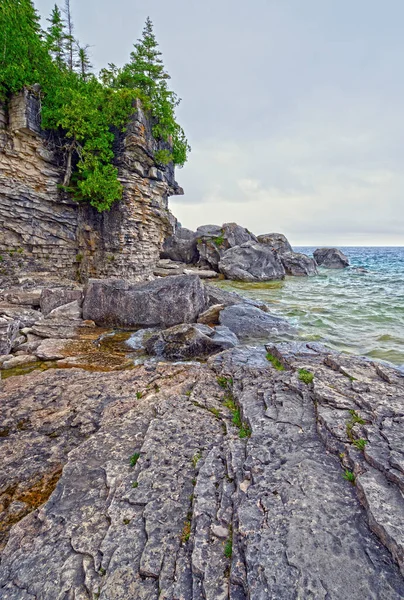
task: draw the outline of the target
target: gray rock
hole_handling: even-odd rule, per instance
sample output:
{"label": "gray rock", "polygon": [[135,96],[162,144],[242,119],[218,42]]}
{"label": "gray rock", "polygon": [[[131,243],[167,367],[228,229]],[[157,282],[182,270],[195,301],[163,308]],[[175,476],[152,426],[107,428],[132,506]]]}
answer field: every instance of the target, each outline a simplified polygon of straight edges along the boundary
{"label": "gray rock", "polygon": [[8,355],[10,352],[18,335],[19,331],[20,323],[19,321],[7,316],[2,316],[0,319],[0,355]]}
{"label": "gray rock", "polygon": [[257,307],[266,312],[268,311],[268,307],[260,302],[249,298],[244,297],[239,294],[235,292],[230,292],[214,285],[206,285],[205,288],[208,302],[208,306],[211,307],[214,305],[222,304],[225,306],[232,306],[238,304],[246,304]]}
{"label": "gray rock", "polygon": [[162,331],[150,337],[145,344],[146,349],[149,354],[160,356],[173,360],[182,360],[198,358],[202,358],[229,348],[233,347],[238,344],[238,338],[226,327],[219,327],[215,329],[203,324],[181,324]]}
{"label": "gray rock", "polygon": [[215,325],[219,324],[219,317],[220,313],[226,306],[222,304],[217,304],[211,306],[205,311],[199,315],[198,319],[198,323],[210,325]]}
{"label": "gray rock", "polygon": [[36,323],[32,328],[34,335],[44,338],[73,339],[78,339],[89,331],[95,327],[95,323],[90,320],[84,321],[81,319],[46,318]]}
{"label": "gray rock", "polygon": [[42,291],[41,289],[25,290],[18,288],[4,292],[4,297],[5,301],[14,304],[28,306],[33,307],[39,307],[40,303],[40,299]]}
{"label": "gray rock", "polygon": [[174,235],[168,238],[164,242],[161,257],[188,264],[196,264],[198,260],[197,243],[197,234],[194,232],[185,228],[178,227]]}
{"label": "gray rock", "polygon": [[294,252],[289,242],[286,237],[282,234],[278,233],[269,233],[267,234],[263,234],[258,236],[258,241],[263,244],[265,244],[269,246],[281,254],[285,252]]}
{"label": "gray rock", "polygon": [[318,248],[313,254],[315,260],[319,266],[327,268],[336,269],[341,269],[349,266],[349,260],[339,249],[333,248]]}
{"label": "gray rock", "polygon": [[18,367],[25,365],[34,363],[38,360],[36,356],[23,354],[25,355],[15,356],[2,363],[2,369],[6,370]]}
{"label": "gray rock", "polygon": [[0,315],[4,315],[19,321],[20,323],[20,328],[30,327],[36,322],[41,319],[42,316],[39,311],[30,308],[26,306],[18,306],[12,305],[5,303],[0,303]]}
{"label": "gray rock", "polygon": [[221,227],[214,225],[208,225],[202,226],[197,229],[197,247],[200,259],[200,264],[211,266],[214,270],[218,271],[219,261],[227,249],[238,246],[249,241],[257,241],[257,238],[246,229],[234,223],[224,223]]}
{"label": "gray rock", "polygon": [[39,359],[47,361],[48,360],[56,360],[64,358],[66,355],[65,346],[71,341],[67,339],[54,339],[50,338],[42,341],[36,349],[34,353]]}
{"label": "gray rock", "polygon": [[50,311],[47,316],[48,319],[80,319],[82,316],[82,311],[81,304],[79,300],[75,300],[69,303],[59,306]]}
{"label": "gray rock", "polygon": [[130,285],[122,280],[89,280],[86,287],[83,308],[83,318],[94,320],[97,325],[104,326],[135,327],[140,326],[170,326],[182,323],[195,322],[199,314],[205,310],[207,304],[203,285],[197,276],[183,275],[159,279],[146,283]]}
{"label": "gray rock", "polygon": [[317,268],[316,261],[305,254],[286,251],[280,254],[281,261],[285,269],[287,275],[294,276],[313,276],[318,274]]}
{"label": "gray rock", "polygon": [[284,333],[292,333],[294,330],[288,322],[281,318],[265,312],[256,307],[247,305],[236,305],[228,307],[221,311],[219,319],[221,324],[226,326],[232,331],[241,339],[268,339],[272,336]]}
{"label": "gray rock", "polygon": [[249,282],[274,280],[283,279],[285,276],[285,270],[277,253],[271,247],[255,242],[247,242],[243,244],[230,249],[225,252],[220,260],[219,267],[220,272],[224,274],[227,279],[244,281]]}
{"label": "gray rock", "polygon": [[54,288],[46,288],[41,291],[40,304],[42,314],[46,316],[53,310],[58,307],[68,304],[74,301],[78,301],[81,305],[83,294],[80,289]]}

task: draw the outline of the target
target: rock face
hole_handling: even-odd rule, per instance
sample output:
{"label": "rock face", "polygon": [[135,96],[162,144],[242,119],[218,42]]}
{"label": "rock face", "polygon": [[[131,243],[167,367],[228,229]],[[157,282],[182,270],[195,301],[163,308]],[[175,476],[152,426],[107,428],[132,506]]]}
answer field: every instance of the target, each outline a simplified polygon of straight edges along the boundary
{"label": "rock face", "polygon": [[183,323],[191,323],[196,321],[199,314],[205,310],[207,303],[203,286],[198,276],[184,275],[160,279],[143,284],[130,285],[122,280],[90,280],[86,288],[83,306],[83,318],[93,320],[97,325],[104,326],[130,327],[155,326],[161,325],[167,327]]}
{"label": "rock face", "polygon": [[285,270],[277,253],[270,248],[263,244],[250,241],[230,249],[224,253],[219,263],[219,269],[228,279],[244,281],[250,282],[283,279],[285,275]]}
{"label": "rock face", "polygon": [[313,276],[318,274],[317,268],[316,261],[305,254],[285,251],[281,255],[281,261],[285,269],[287,275],[294,276]]}
{"label": "rock face", "polygon": [[18,335],[19,328],[20,324],[19,321],[5,315],[0,317],[0,355],[8,355],[13,347],[13,345]]}
{"label": "rock face", "polygon": [[198,358],[202,358],[236,346],[239,343],[237,337],[226,327],[221,327],[213,328],[203,324],[180,324],[155,334],[150,337],[146,342],[145,346],[148,354],[160,356],[173,360],[182,360]]}
{"label": "rock face", "polygon": [[289,242],[286,237],[282,234],[278,233],[270,233],[268,234],[263,234],[258,236],[258,241],[263,244],[265,244],[269,246],[281,254],[285,252],[294,252]]}
{"label": "rock face", "polygon": [[[265,348],[238,347],[212,357],[207,364],[154,364],[115,373],[88,372],[81,370],[52,370],[4,380],[0,396],[2,411],[0,455],[0,487],[4,509],[1,515],[3,548],[0,570],[0,596],[6,600],[53,600],[64,597],[107,600],[193,600],[325,598],[332,600],[396,599],[404,597],[404,580],[397,564],[402,564],[404,510],[401,486],[403,380],[392,369],[330,353],[316,345],[271,345],[270,350],[286,367],[280,372],[267,360]],[[301,380],[301,368],[315,375],[312,384]],[[343,478],[346,469],[354,472],[356,486]],[[367,441],[364,452],[354,445],[358,439]]]}
{"label": "rock face", "polygon": [[321,248],[316,250],[313,254],[315,260],[318,265],[326,268],[337,269],[341,269],[349,266],[349,260],[339,249],[333,248]]}
{"label": "rock face", "polygon": [[226,250],[240,245],[249,241],[257,241],[256,237],[246,229],[234,223],[224,223],[221,227],[214,225],[207,225],[199,227],[196,232],[197,240],[197,248],[199,255],[199,261],[201,265],[209,267],[217,271],[219,270],[218,266],[220,261]]}
{"label": "rock face", "polygon": [[46,317],[49,313],[60,306],[68,304],[74,301],[82,301],[82,289],[56,288],[44,288],[41,293],[40,302],[41,313]]}
{"label": "rock face", "polygon": [[63,176],[63,159],[54,148],[51,138],[40,129],[40,104],[34,94],[26,91],[11,99],[7,116],[3,106],[0,106],[0,254],[11,254],[14,270],[44,270],[72,278],[79,274],[85,279],[89,276],[105,277],[118,276],[134,281],[150,278],[164,239],[172,233],[174,220],[167,206],[168,196],[183,193],[175,182],[172,164],[163,168],[157,166],[153,158],[158,145],[151,132],[151,125],[138,103],[125,134],[116,138],[116,164],[124,191],[123,199],[108,212],[100,214],[87,204],[75,202],[58,188]]}
{"label": "rock face", "polygon": [[175,230],[175,234],[167,238],[164,242],[161,254],[161,257],[188,264],[196,264],[198,260],[197,245],[197,234],[194,232],[185,228],[179,227]]}
{"label": "rock face", "polygon": [[241,339],[268,339],[281,333],[293,332],[293,329],[287,321],[283,319],[263,311],[259,308],[249,305],[240,304],[227,307],[220,312],[219,318],[220,324],[227,327]]}

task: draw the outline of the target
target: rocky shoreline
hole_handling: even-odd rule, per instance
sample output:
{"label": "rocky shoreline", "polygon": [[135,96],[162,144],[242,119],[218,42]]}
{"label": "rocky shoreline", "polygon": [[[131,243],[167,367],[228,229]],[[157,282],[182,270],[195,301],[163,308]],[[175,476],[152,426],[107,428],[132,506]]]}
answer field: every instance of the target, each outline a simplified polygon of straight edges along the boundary
{"label": "rocky shoreline", "polygon": [[[278,333],[292,331],[289,323],[271,314],[268,307],[205,282],[194,272],[208,267],[197,260],[191,274],[179,274],[136,284],[117,279],[89,280],[85,286],[41,273],[26,275],[0,289],[1,401],[3,415],[0,432],[1,548],[0,597],[8,600],[68,598],[114,600],[132,598],[156,600],[225,600],[310,598],[351,599],[404,597],[404,458],[404,377],[391,366],[331,351],[318,343],[274,342]],[[228,248],[223,254],[246,247],[265,243],[251,241]]]}

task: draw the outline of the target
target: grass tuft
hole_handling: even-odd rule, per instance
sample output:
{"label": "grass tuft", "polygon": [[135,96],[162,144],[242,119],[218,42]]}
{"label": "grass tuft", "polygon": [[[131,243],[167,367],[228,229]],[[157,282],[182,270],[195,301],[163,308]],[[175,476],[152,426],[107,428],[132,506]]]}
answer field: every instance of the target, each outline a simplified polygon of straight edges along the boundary
{"label": "grass tuft", "polygon": [[312,383],[314,378],[314,374],[310,372],[305,369],[299,369],[298,374],[298,378],[307,385],[311,384]]}
{"label": "grass tuft", "polygon": [[270,353],[267,353],[266,357],[269,362],[271,362],[275,369],[280,370],[278,371],[283,371],[285,370],[283,364],[279,361],[280,360]]}
{"label": "grass tuft", "polygon": [[356,440],[355,441],[354,439],[353,444],[358,450],[363,451],[365,450],[366,445],[368,442],[369,441],[362,438]]}
{"label": "grass tuft", "polygon": [[353,472],[348,469],[345,469],[343,476],[343,478],[351,483],[353,484],[351,485],[355,485],[355,476]]}
{"label": "grass tuft", "polygon": [[226,558],[231,559],[232,557],[232,542],[230,539],[226,541],[224,548],[224,554]]}
{"label": "grass tuft", "polygon": [[140,456],[140,453],[135,452],[130,458],[130,466],[134,467],[136,464]]}

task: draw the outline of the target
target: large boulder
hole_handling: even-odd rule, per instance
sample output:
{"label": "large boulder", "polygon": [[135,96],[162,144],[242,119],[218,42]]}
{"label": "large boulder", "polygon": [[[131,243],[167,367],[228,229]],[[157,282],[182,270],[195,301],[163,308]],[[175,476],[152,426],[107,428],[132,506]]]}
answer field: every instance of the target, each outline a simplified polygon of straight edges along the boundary
{"label": "large boulder", "polygon": [[207,303],[203,285],[197,275],[181,275],[172,277],[158,279],[147,283],[131,284],[123,280],[111,279],[98,280],[90,279],[85,290],[85,297],[83,305],[83,318],[93,320],[99,326],[137,327],[146,326],[163,326],[168,327],[182,323],[191,323],[196,321],[200,313],[206,309]]}
{"label": "large boulder", "polygon": [[6,316],[11,318],[20,322],[20,328],[30,327],[36,322],[42,318],[42,316],[39,311],[31,308],[27,306],[22,306],[14,305],[6,303],[0,303],[0,316]]}
{"label": "large boulder", "polygon": [[314,259],[302,253],[290,252],[285,252],[280,255],[281,261],[285,269],[287,275],[296,276],[313,276],[318,274],[316,262]]}
{"label": "large boulder", "polygon": [[285,275],[285,270],[278,255],[272,248],[260,243],[249,241],[226,251],[220,261],[219,266],[220,272],[224,274],[227,279],[251,282],[274,280],[284,279]]}
{"label": "large boulder", "polygon": [[346,255],[342,253],[339,249],[335,248],[318,248],[313,254],[315,260],[318,265],[326,268],[335,269],[341,269],[349,266],[349,260]]}
{"label": "large boulder", "polygon": [[246,304],[257,307],[266,312],[268,311],[267,306],[261,302],[248,298],[242,296],[236,292],[231,292],[213,285],[206,285],[205,287],[207,298],[209,308],[216,305],[230,306],[238,304]]}
{"label": "large boulder", "polygon": [[236,346],[238,342],[237,336],[226,327],[222,326],[215,329],[203,324],[180,324],[155,334],[148,339],[145,344],[146,349],[149,354],[160,356],[173,360],[185,360],[195,358],[202,358]]}
{"label": "large boulder", "polygon": [[217,271],[221,258],[228,249],[242,244],[249,241],[257,241],[257,238],[245,228],[235,223],[225,223],[220,227],[216,225],[208,225],[202,226],[197,229],[197,247],[199,255],[199,261],[201,265],[210,267]]}
{"label": "large boulder", "polygon": [[14,343],[18,336],[20,324],[19,320],[14,319],[5,315],[0,317],[0,355],[8,355],[13,347]]}
{"label": "large boulder", "polygon": [[53,310],[61,306],[77,301],[81,304],[82,300],[82,291],[79,289],[55,288],[46,288],[42,290],[40,298],[40,306],[42,314],[46,316]]}
{"label": "large boulder", "polygon": [[188,264],[196,264],[198,260],[197,243],[197,234],[194,232],[185,228],[178,227],[174,235],[167,238],[164,242],[161,254],[161,258],[169,259]]}
{"label": "large boulder", "polygon": [[282,234],[278,233],[269,233],[267,234],[263,234],[258,236],[258,240],[260,243],[268,245],[279,253],[292,252],[293,250],[289,242],[286,237]]}
{"label": "large boulder", "polygon": [[227,327],[241,339],[268,339],[273,335],[278,335],[284,333],[291,333],[294,331],[288,322],[281,318],[265,312],[256,307],[248,305],[235,305],[226,308],[221,311],[219,319],[221,324]]}

